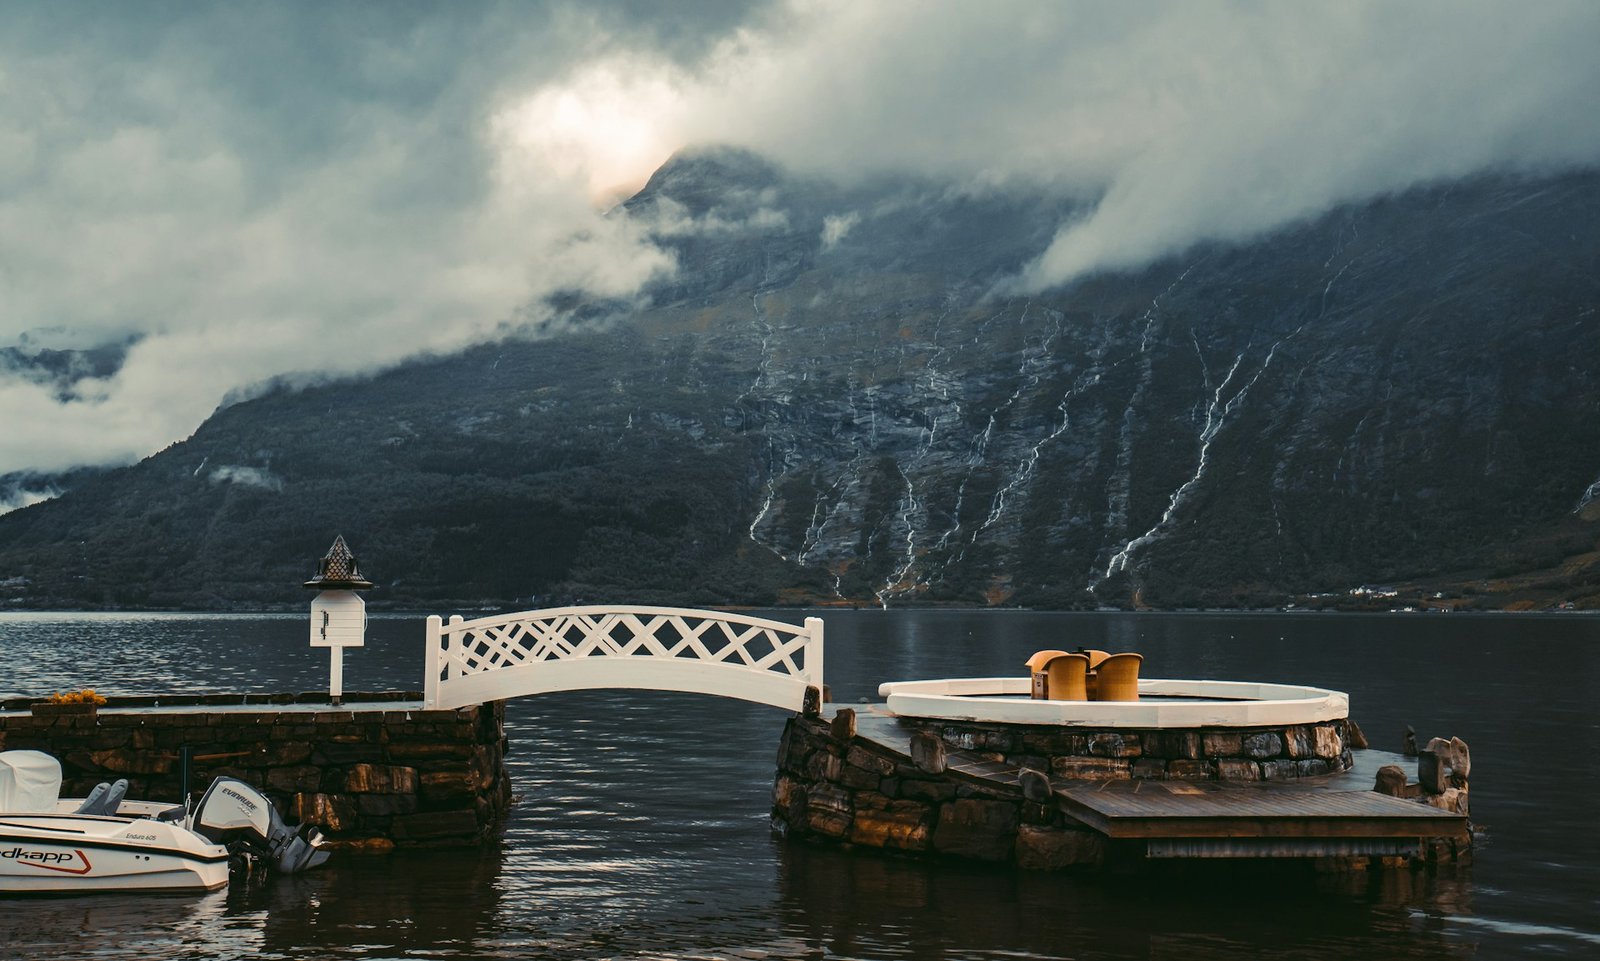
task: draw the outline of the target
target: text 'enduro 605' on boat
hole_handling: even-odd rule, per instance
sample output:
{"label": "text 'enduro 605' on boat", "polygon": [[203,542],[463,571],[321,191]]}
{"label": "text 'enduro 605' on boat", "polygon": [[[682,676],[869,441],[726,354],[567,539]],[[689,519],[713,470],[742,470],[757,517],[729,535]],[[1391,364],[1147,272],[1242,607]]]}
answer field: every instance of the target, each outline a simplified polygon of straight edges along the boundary
{"label": "text 'enduro 605' on boat", "polygon": [[213,890],[227,885],[231,869],[296,873],[319,865],[327,859],[319,832],[308,826],[297,829],[284,823],[266,797],[244,781],[225,777],[215,778],[191,813],[184,805],[125,799],[126,781],[100,785],[85,799],[60,799],[61,769],[57,759],[37,751],[0,751],[0,893],[28,893],[202,889]]}

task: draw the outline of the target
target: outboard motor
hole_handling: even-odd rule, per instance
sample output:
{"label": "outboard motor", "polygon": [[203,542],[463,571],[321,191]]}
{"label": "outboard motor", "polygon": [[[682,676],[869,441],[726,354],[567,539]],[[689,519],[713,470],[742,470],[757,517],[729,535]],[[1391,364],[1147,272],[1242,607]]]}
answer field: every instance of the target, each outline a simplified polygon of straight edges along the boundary
{"label": "outboard motor", "polygon": [[319,866],[329,858],[329,852],[321,850],[322,836],[312,825],[302,825],[298,829],[285,823],[267,798],[246,782],[231,777],[218,777],[209,786],[193,813],[192,829],[213,842],[267,861],[271,869],[288,875]]}

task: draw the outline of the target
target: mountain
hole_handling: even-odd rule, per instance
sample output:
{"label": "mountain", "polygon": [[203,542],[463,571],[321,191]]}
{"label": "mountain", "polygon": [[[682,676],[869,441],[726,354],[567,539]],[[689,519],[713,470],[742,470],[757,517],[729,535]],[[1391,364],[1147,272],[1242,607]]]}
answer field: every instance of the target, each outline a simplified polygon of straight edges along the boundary
{"label": "mountain", "polygon": [[679,258],[679,270],[641,305],[558,298],[559,316],[527,337],[409,363],[363,379],[274,391],[220,410],[189,439],[126,469],[87,476],[63,496],[0,516],[0,600],[15,606],[253,607],[304,603],[297,588],[337,532],[357,549],[379,605],[434,608],[623,600],[698,604],[844,603],[1158,607],[1296,605],[1600,606],[1600,174],[1481,179],[1432,187],[1345,208],[1244,245],[1212,245],[1131,273],[1103,274],[1033,297],[997,295],[997,285],[1044,249],[1060,222],[1091,210],[1093,199],[888,180],[844,186],[800,178],[749,154],[717,149],[677,156],[613,216],[636,218]]}

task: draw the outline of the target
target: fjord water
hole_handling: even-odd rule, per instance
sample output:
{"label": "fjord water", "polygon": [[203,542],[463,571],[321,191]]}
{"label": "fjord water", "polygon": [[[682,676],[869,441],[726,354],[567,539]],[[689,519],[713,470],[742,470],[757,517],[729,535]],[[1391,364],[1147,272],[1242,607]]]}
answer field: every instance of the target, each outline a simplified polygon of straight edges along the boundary
{"label": "fjord water", "polygon": [[[1075,878],[811,847],[771,837],[767,813],[782,711],[695,695],[615,691],[567,693],[513,701],[508,707],[511,773],[518,798],[497,841],[482,849],[404,853],[385,858],[339,858],[317,873],[200,896],[105,896],[9,900],[0,905],[0,958],[593,958],[638,957],[831,958],[1587,958],[1600,956],[1600,765],[1600,618],[1590,616],[1074,614],[826,611],[828,679],[838,702],[874,698],[881,680],[1016,673],[1033,649],[1082,645],[1143,652],[1148,676],[1287,681],[1349,691],[1353,715],[1377,748],[1397,749],[1407,722],[1421,737],[1461,735],[1473,748],[1472,813],[1484,832],[1471,866],[1365,877],[1252,871],[1221,864],[1183,864],[1156,877]],[[315,690],[326,685],[326,655],[308,649],[303,615],[0,614],[1,695],[34,694],[88,686],[110,693]],[[346,654],[347,690],[420,688],[422,618],[374,616],[366,648]]]}

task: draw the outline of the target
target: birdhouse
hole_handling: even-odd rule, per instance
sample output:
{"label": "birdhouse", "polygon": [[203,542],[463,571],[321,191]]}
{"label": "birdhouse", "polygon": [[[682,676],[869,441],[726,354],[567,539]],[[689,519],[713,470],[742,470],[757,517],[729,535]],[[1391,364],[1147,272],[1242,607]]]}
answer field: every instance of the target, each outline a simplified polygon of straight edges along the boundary
{"label": "birdhouse", "polygon": [[330,652],[330,701],[339,705],[342,695],[342,652],[346,647],[363,647],[366,619],[364,600],[355,591],[374,587],[373,583],[361,576],[355,557],[340,534],[320,563],[318,574],[304,584],[305,588],[319,590],[311,605],[310,644],[313,648],[328,648]]}

